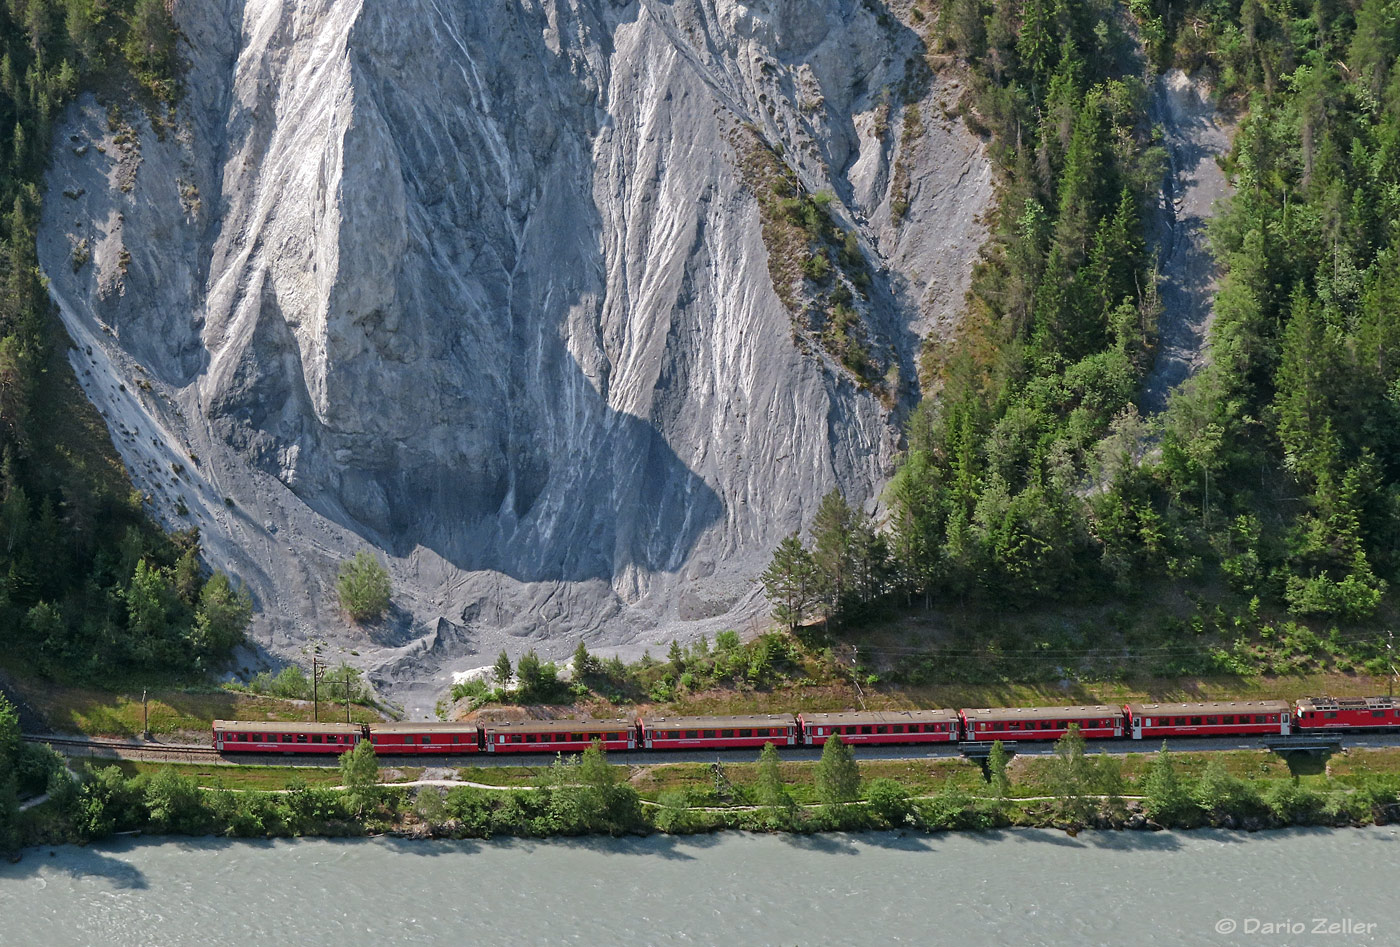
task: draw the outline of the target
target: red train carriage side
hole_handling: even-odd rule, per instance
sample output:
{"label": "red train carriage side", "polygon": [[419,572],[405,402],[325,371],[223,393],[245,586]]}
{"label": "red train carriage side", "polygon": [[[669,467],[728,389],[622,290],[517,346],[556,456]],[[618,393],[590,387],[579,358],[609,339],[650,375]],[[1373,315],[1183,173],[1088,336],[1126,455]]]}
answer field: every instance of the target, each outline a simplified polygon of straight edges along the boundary
{"label": "red train carriage side", "polygon": [[798,721],[790,714],[721,717],[661,717],[641,718],[638,723],[642,744],[645,749],[729,748],[760,747],[770,742],[777,746],[792,746],[798,743]]}
{"label": "red train carriage side", "polygon": [[1338,729],[1347,730],[1369,729],[1400,730],[1400,699],[1389,697],[1346,697],[1342,698],[1320,697],[1305,697],[1297,700],[1295,722],[1298,729],[1312,731]]}
{"label": "red train carriage side", "polygon": [[369,725],[370,740],[378,755],[441,755],[481,752],[479,728],[473,725],[454,723],[377,723]]}
{"label": "red train carriage side", "polygon": [[1262,701],[1240,702],[1221,701],[1188,703],[1133,703],[1125,705],[1132,739],[1151,739],[1175,736],[1218,736],[1256,734],[1288,735],[1290,731],[1290,708],[1285,701]]}
{"label": "red train carriage side", "polygon": [[480,725],[484,735],[484,751],[495,753],[518,752],[580,752],[588,748],[594,740],[600,740],[603,748],[610,751],[635,749],[637,745],[636,723],[627,719],[586,720],[529,721]]}
{"label": "red train carriage side", "polygon": [[339,754],[353,748],[361,733],[360,726],[341,723],[309,723],[214,720],[212,726],[214,748],[221,752],[298,753],[308,754]]}
{"label": "red train carriage side", "polygon": [[1067,733],[1071,724],[1077,724],[1083,738],[1090,739],[1121,737],[1124,733],[1124,714],[1121,708],[1099,705],[1058,707],[965,709],[960,711],[963,727],[963,739],[967,741],[1024,740],[1054,740]]}
{"label": "red train carriage side", "polygon": [[957,710],[940,709],[936,710],[828,713],[812,713],[798,715],[804,743],[814,746],[823,746],[832,734],[839,734],[844,742],[851,744],[891,744],[958,741],[961,733],[961,722]]}

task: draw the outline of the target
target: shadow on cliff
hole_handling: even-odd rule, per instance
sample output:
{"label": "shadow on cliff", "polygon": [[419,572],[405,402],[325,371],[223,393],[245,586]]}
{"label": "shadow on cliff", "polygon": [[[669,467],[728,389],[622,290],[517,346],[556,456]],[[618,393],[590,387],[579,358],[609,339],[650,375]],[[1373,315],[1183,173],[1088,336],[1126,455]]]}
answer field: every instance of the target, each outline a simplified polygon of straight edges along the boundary
{"label": "shadow on cliff", "polygon": [[[608,288],[602,216],[593,191],[593,144],[599,132],[598,92],[567,58],[540,46],[512,47],[511,70],[496,69],[484,37],[509,37],[526,44],[548,35],[607,36],[586,7],[557,11],[571,26],[510,5],[432,6],[421,10],[428,40],[401,31],[398,10],[366,9],[348,43],[357,96],[341,181],[342,227],[385,225],[368,244],[344,243],[340,265],[353,274],[388,263],[364,249],[402,238],[407,249],[373,286],[392,280],[395,292],[344,307],[326,330],[327,374],[309,386],[295,325],[299,314],[269,281],[261,281],[256,322],[207,409],[216,434],[253,464],[279,478],[320,515],[399,557],[423,546],[464,571],[494,570],[524,582],[608,581],[633,570],[653,573],[679,570],[704,532],[724,516],[721,497],[671,449],[662,429],[675,436],[694,367],[679,346],[603,353]],[[612,392],[609,375],[625,360],[647,385],[648,369],[660,369],[650,398]],[[570,342],[598,351],[602,377],[590,376],[571,352]],[[593,323],[595,339],[566,321],[582,310]],[[660,308],[630,318],[663,320],[673,315]],[[440,96],[427,103],[414,90],[435,87]],[[407,241],[410,229],[442,238]],[[383,207],[408,207],[398,221]],[[456,239],[471,251],[446,252]],[[640,418],[614,403],[650,414]],[[538,148],[547,129],[552,146]]]}

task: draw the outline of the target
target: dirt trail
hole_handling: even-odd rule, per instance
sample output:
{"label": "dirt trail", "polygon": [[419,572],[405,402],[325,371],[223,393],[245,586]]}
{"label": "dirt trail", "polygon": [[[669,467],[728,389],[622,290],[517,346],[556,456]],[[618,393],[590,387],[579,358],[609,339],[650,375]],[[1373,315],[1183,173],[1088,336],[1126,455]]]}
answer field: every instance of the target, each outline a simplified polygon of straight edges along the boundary
{"label": "dirt trail", "polygon": [[1228,153],[1236,125],[1220,114],[1211,99],[1208,85],[1175,69],[1155,79],[1151,119],[1163,128],[1169,165],[1160,196],[1152,241],[1159,254],[1163,312],[1159,321],[1159,346],[1156,362],[1144,385],[1143,407],[1152,413],[1164,409],[1171,389],[1182,383],[1204,364],[1218,270],[1207,245],[1206,226],[1216,201],[1229,195],[1231,189],[1216,159]]}

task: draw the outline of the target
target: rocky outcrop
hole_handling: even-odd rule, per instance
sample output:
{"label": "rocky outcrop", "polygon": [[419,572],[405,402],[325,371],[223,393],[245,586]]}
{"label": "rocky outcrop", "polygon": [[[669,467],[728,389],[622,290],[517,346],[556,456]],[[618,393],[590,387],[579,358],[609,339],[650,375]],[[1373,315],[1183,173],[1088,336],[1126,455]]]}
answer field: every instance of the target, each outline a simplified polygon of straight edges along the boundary
{"label": "rocky outcrop", "polygon": [[[946,114],[956,90],[927,72],[921,40],[881,3],[852,0],[499,0],[202,0],[175,4],[189,59],[185,97],[172,119],[158,123],[84,99],[67,112],[57,136],[39,252],[71,335],[74,365],[153,508],[174,526],[200,526],[210,561],[248,580],[258,599],[257,644],[283,656],[320,637],[351,650],[414,706],[474,655],[534,646],[558,655],[579,638],[622,652],[740,622],[756,608],[753,580],[779,537],[802,526],[832,486],[870,502],[889,473],[906,400],[885,405],[818,349],[802,344],[770,281],[756,198],[733,143],[743,127],[777,148],[807,190],[830,189],[836,216],[857,234],[874,280],[866,318],[909,380],[920,335],[957,312],[992,187],[980,144]],[[396,612],[382,627],[353,633],[336,614],[330,588],[338,561],[366,544],[381,550],[396,580]],[[916,134],[905,133],[911,105],[921,117]]]}

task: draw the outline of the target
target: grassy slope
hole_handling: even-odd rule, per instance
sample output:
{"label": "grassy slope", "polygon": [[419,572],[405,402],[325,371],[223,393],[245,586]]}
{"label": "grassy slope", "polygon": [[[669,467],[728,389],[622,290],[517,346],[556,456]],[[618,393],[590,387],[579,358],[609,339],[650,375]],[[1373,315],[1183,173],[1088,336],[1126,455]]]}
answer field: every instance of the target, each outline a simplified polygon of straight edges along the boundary
{"label": "grassy slope", "polygon": [[[142,686],[135,684],[115,690],[39,679],[22,669],[7,665],[7,679],[16,696],[38,712],[55,732],[108,737],[134,737],[142,731]],[[213,719],[308,721],[314,718],[311,702],[237,693],[208,687],[187,689],[167,682],[157,682],[147,689],[150,731],[157,736],[179,736],[206,743]],[[384,719],[376,710],[352,704],[351,717],[355,722],[370,722]],[[343,720],[343,706],[331,701],[322,701],[319,717],[324,720]]]}

